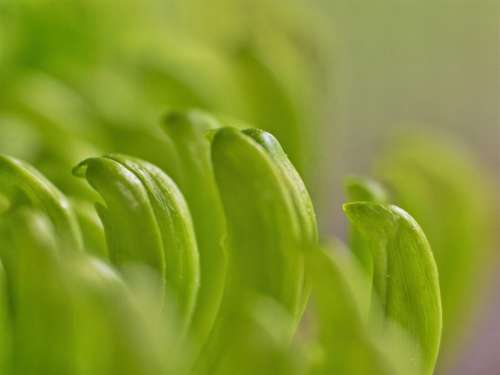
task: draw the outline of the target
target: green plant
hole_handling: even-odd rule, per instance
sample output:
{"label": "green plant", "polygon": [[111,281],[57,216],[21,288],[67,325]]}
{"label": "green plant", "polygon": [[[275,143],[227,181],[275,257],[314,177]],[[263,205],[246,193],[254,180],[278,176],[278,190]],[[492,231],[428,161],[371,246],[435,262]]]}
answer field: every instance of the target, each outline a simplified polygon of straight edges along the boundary
{"label": "green plant", "polygon": [[[3,191],[9,203],[2,221],[5,264],[9,299],[14,298],[5,324],[14,339],[5,345],[5,366],[15,373],[31,373],[38,365],[58,373],[76,373],[90,369],[94,373],[165,373],[174,368],[177,373],[252,373],[261,372],[296,373],[362,373],[370,368],[382,374],[403,373],[432,374],[440,341],[441,315],[437,273],[430,248],[418,225],[403,210],[362,197],[344,208],[368,250],[362,256],[370,258],[371,269],[359,266],[357,259],[334,250],[320,250],[314,210],[306,188],[274,136],[257,129],[244,130],[221,126],[217,119],[199,112],[171,114],[164,127],[177,153],[176,163],[180,183],[187,195],[162,170],[145,161],[119,154],[84,160],[74,170],[75,176],[84,177],[98,193],[96,209],[103,225],[90,225],[91,231],[104,232],[107,250],[96,252],[82,229],[72,203],[38,172],[19,160],[3,156],[0,170]],[[112,346],[109,341],[120,340],[123,351],[137,350],[125,365],[101,353]],[[42,309],[39,331],[24,332],[32,313],[25,319],[23,307],[35,302]],[[50,349],[36,345],[49,327],[50,311],[57,308],[57,334]],[[143,298],[144,290],[134,288],[137,278],[150,280],[145,293],[154,301],[149,310],[138,309],[135,300]],[[35,345],[26,355],[24,369],[17,369],[19,352],[24,353],[26,339]],[[306,309],[316,327],[304,337],[303,316]],[[142,335],[136,337],[114,327],[123,320],[115,314],[126,314],[127,329]],[[147,344],[152,354],[144,358],[135,345]],[[103,347],[96,354],[91,347],[94,335]],[[152,331],[151,320],[161,325],[160,333]],[[89,298],[86,293],[88,277],[91,281]],[[359,181],[358,189],[371,189]],[[36,302],[42,292],[48,298]],[[58,292],[57,284],[66,286]],[[358,354],[369,362],[359,361]]]}
{"label": "green plant", "polygon": [[443,297],[444,341],[448,347],[456,346],[464,332],[465,322],[474,310],[480,296],[477,291],[481,289],[485,277],[488,273],[485,267],[491,260],[492,207],[494,207],[490,184],[485,178],[479,165],[464,147],[444,139],[420,135],[416,135],[410,138],[402,139],[378,162],[377,173],[390,189],[396,202],[407,209],[422,225],[432,244],[439,271],[441,288]]}
{"label": "green plant", "polygon": [[[315,143],[322,135],[322,120],[328,108],[332,41],[327,16],[307,2],[290,1],[285,8],[280,1],[214,0],[209,10],[198,0],[157,1],[67,0],[53,1],[2,0],[0,6],[0,236],[0,374],[152,374],[431,374],[436,364],[442,332],[446,351],[458,332],[480,267],[485,264],[488,232],[487,187],[473,162],[456,150],[428,140],[392,147],[376,171],[384,185],[361,178],[348,179],[345,212],[350,224],[348,244],[321,238],[308,189],[316,190]],[[159,128],[156,117],[168,111]]]}

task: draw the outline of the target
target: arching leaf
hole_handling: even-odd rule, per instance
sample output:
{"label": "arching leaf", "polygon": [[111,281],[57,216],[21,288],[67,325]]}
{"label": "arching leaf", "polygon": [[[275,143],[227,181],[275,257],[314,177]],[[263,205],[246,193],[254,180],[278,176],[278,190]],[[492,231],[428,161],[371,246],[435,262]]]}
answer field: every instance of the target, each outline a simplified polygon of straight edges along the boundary
{"label": "arching leaf", "polygon": [[467,318],[478,304],[478,289],[488,272],[492,247],[493,220],[494,194],[491,190],[485,173],[467,149],[451,142],[433,137],[415,136],[409,139],[401,139],[396,146],[392,148],[378,165],[378,173],[393,193],[394,202],[409,212],[421,225],[431,244],[438,267],[443,304],[443,343],[450,352],[453,346],[459,343],[459,336],[463,333]]}
{"label": "arching leaf", "polygon": [[424,374],[433,374],[440,344],[442,323],[440,291],[437,270],[430,246],[422,230],[411,216],[398,207],[366,202],[355,202],[345,204],[344,209],[352,224],[364,235],[366,240],[371,242],[373,253],[373,280],[374,292],[382,307],[386,320],[399,324],[416,341],[415,353],[421,352]]}
{"label": "arching leaf", "polygon": [[163,128],[173,143],[179,159],[179,172],[176,181],[182,191],[190,210],[197,238],[200,262],[200,285],[197,303],[193,318],[193,331],[196,336],[198,344],[203,345],[212,329],[219,310],[224,290],[226,276],[227,258],[226,228],[223,210],[215,182],[210,154],[210,142],[208,138],[208,132],[220,127],[219,122],[213,117],[198,111],[170,113],[165,119]]}
{"label": "arching leaf", "polygon": [[[378,203],[385,203],[387,200],[387,194],[382,186],[374,180],[358,177],[351,177],[346,180],[345,187],[347,200],[350,202],[362,201]],[[368,289],[371,294],[373,275],[373,249],[370,248],[374,245],[372,241],[367,241],[356,227],[351,227],[350,239],[349,244],[352,252],[361,266],[366,276]]]}
{"label": "arching leaf", "polygon": [[265,295],[274,299],[284,306],[296,322],[302,315],[307,288],[305,284],[304,267],[304,255],[308,248],[316,243],[315,218],[303,184],[296,184],[297,173],[285,158],[281,149],[270,136],[263,133],[248,131],[244,133],[233,128],[224,128],[217,131],[212,142],[212,157],[216,179],[226,214],[231,247],[230,258],[230,280],[233,297],[240,293],[243,298],[248,291]]}
{"label": "arching leaf", "polygon": [[11,199],[16,199],[16,192],[21,191],[27,196],[31,203],[47,214],[54,226],[61,249],[68,249],[72,251],[77,251],[83,248],[81,233],[76,216],[68,200],[56,187],[34,168],[28,164],[17,159],[4,155],[0,155],[0,189],[4,191],[9,195]]}
{"label": "arching leaf", "polygon": [[75,174],[86,178],[103,198],[105,205],[98,204],[97,209],[105,228],[111,260],[120,266],[124,266],[130,263],[139,262],[146,264],[163,275],[166,288],[173,294],[185,323],[189,323],[195,305],[199,282],[199,261],[196,241],[189,211],[182,195],[171,179],[156,167],[148,163],[134,158],[117,155],[112,155],[104,157],[88,159],[75,168]]}

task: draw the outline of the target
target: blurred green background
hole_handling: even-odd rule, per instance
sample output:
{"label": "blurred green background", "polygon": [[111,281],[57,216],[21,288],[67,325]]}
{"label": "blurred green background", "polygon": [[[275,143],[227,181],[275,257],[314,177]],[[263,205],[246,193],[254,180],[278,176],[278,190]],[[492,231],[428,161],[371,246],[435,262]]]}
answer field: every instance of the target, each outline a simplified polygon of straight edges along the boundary
{"label": "blurred green background", "polygon": [[337,44],[335,71],[335,98],[333,117],[340,128],[334,130],[329,140],[342,139],[331,151],[344,157],[336,159],[343,171],[355,169],[364,171],[380,148],[393,134],[425,129],[438,134],[445,132],[474,149],[488,168],[498,174],[500,169],[500,126],[499,122],[500,88],[499,48],[500,2],[493,0],[469,1],[465,0],[411,1],[385,0],[373,2],[337,0],[330,2]]}

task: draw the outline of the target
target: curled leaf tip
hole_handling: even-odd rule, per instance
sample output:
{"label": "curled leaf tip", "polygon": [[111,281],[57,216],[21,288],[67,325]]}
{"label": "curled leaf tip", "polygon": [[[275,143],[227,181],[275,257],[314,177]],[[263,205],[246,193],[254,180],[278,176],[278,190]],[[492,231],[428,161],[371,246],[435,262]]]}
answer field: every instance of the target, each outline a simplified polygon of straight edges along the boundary
{"label": "curled leaf tip", "polygon": [[74,167],[73,166],[72,172],[73,176],[80,178],[85,178],[87,170],[87,163],[88,159],[85,160],[79,163]]}
{"label": "curled leaf tip", "polygon": [[261,129],[253,128],[249,128],[241,131],[252,139],[265,149],[267,152],[271,153],[280,154],[284,155],[285,153],[281,145],[275,137],[270,133]]}
{"label": "curled leaf tip", "polygon": [[97,204],[96,209],[104,225],[111,261],[121,267],[125,267],[131,263],[142,263],[156,271],[163,277],[165,292],[171,292],[185,320],[183,327],[187,328],[195,305],[199,284],[199,265],[197,244],[190,214],[183,196],[174,182],[161,169],[150,163],[136,158],[118,154],[111,154],[98,158],[88,159],[79,165],[86,168],[84,176],[92,187],[101,195],[105,205]]}
{"label": "curled leaf tip", "polygon": [[372,253],[373,263],[373,281],[376,298],[382,305],[386,319],[400,325],[416,341],[416,346],[422,355],[422,363],[425,375],[433,372],[440,344],[442,323],[441,300],[437,269],[430,246],[422,230],[415,220],[404,210],[395,206],[369,202],[355,202],[344,204],[344,211],[352,223],[362,234]]}

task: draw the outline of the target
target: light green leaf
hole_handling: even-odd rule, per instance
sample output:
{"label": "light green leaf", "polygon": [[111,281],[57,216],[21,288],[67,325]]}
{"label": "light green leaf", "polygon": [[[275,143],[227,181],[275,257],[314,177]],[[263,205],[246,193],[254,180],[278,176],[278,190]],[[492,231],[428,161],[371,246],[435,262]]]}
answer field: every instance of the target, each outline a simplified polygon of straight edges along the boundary
{"label": "light green leaf", "polygon": [[196,241],[189,211],[182,195],[172,180],[155,166],[141,160],[118,155],[112,155],[104,157],[88,159],[75,168],[74,173],[78,176],[85,177],[92,186],[103,197],[106,206],[97,203],[97,209],[105,228],[111,261],[122,267],[130,263],[139,262],[146,264],[163,275],[166,289],[172,293],[186,324],[190,321],[195,305],[199,282],[199,261]]}
{"label": "light green leaf", "polygon": [[[341,254],[338,248],[325,250],[316,249],[308,257],[309,271],[313,280],[312,299],[312,324],[316,339],[308,344],[306,348],[310,361],[309,374],[337,374],[341,375],[362,374],[396,374],[394,363],[381,351],[382,341],[376,337],[376,331],[370,327],[362,317],[361,306],[354,297],[357,293],[356,289],[364,287],[359,273],[346,272],[345,261],[344,257],[349,257],[348,253]],[[400,349],[392,348],[398,353],[391,353],[396,359]]]}
{"label": "light green leaf", "polygon": [[[59,249],[55,227],[47,215],[31,208],[23,207],[10,212],[2,217],[2,257],[5,265],[12,316],[13,344],[11,370],[7,373],[20,374],[51,373],[58,374],[71,373],[73,369],[73,359],[74,353],[72,343],[75,331],[71,327],[71,316],[66,292],[69,285],[60,279],[59,263],[64,254],[76,253],[74,249]],[[50,337],[51,345],[47,345],[47,337]]]}
{"label": "light green leaf", "polygon": [[83,200],[71,199],[71,204],[76,214],[80,226],[82,230],[84,245],[86,251],[104,260],[109,258],[109,257],[103,225],[97,213],[93,204]]}
{"label": "light green leaf", "polygon": [[234,299],[241,293],[242,299],[249,290],[276,299],[290,314],[297,323],[302,314],[307,293],[304,271],[304,256],[307,251],[316,242],[315,216],[302,183],[297,183],[298,176],[286,159],[281,149],[270,135],[253,131],[242,132],[231,128],[224,128],[217,131],[212,141],[212,157],[216,179],[226,214],[231,247],[230,256],[230,283]]}
{"label": "light green leaf", "polygon": [[66,250],[78,251],[82,249],[82,239],[80,230],[76,216],[67,198],[49,181],[34,168],[26,163],[17,159],[4,155],[0,155],[0,189],[6,192],[11,199],[17,199],[18,195],[17,192],[21,191],[27,196],[31,203],[40,209],[48,215],[54,226],[61,249]]}
{"label": "light green leaf", "polygon": [[[178,363],[179,356],[177,350],[184,346],[178,344],[178,349],[172,347],[172,343],[167,338],[165,331],[169,326],[166,318],[162,315],[161,294],[161,282],[159,287],[148,285],[146,289],[140,291],[136,288],[132,289],[122,281],[113,268],[99,260],[85,256],[65,260],[65,268],[61,276],[68,286],[68,295],[71,299],[71,315],[77,325],[74,341],[74,350],[72,358],[75,374],[103,374],[131,374],[151,375],[167,373],[167,369],[173,373],[179,373],[173,365]],[[154,303],[145,299],[146,292],[154,295]]]}
{"label": "light green leaf", "polygon": [[262,146],[272,160],[276,168],[278,169],[292,199],[295,210],[299,221],[300,230],[303,237],[303,246],[307,248],[318,241],[318,231],[315,211],[310,197],[306,187],[299,174],[290,161],[287,155],[280,144],[275,137],[268,132],[258,129],[252,128],[243,131],[243,133],[250,137],[261,146]]}
{"label": "light green leaf", "polygon": [[459,342],[458,337],[464,333],[468,317],[478,302],[480,286],[485,282],[491,257],[494,216],[492,212],[494,194],[491,190],[485,172],[467,149],[451,142],[433,137],[414,137],[410,139],[400,140],[379,164],[378,172],[393,192],[395,202],[409,212],[420,224],[428,237],[438,266],[443,305],[443,342],[449,352]]}
{"label": "light green leaf", "polygon": [[[166,319],[156,321],[155,317],[161,310],[161,292],[155,292],[156,304],[141,305],[142,309],[148,307],[148,313],[139,313],[137,296],[131,292],[113,269],[108,265],[82,252],[58,251],[51,222],[46,216],[31,209],[22,208],[10,213],[8,219],[2,221],[3,238],[15,255],[7,265],[8,288],[12,310],[12,326],[14,335],[11,368],[6,374],[37,374],[41,373],[82,375],[86,374],[103,375],[116,373],[150,375],[164,373],[168,356],[163,350],[171,347],[162,334],[167,326]],[[157,326],[154,334],[148,327],[148,322],[155,322]],[[46,344],[50,337],[50,345]]]}
{"label": "light green leaf", "polygon": [[433,373],[440,344],[442,323],[439,284],[437,270],[430,246],[422,230],[411,216],[398,207],[366,202],[355,202],[345,204],[344,209],[352,224],[372,243],[373,257],[373,284],[376,297],[380,302],[386,319],[400,325],[416,341],[415,353],[422,352],[423,373],[428,374]]}
{"label": "light green leaf", "polygon": [[165,119],[163,128],[173,143],[179,160],[179,172],[176,181],[182,191],[190,210],[193,220],[198,244],[200,263],[200,285],[197,303],[193,318],[193,330],[199,344],[203,345],[213,327],[223,295],[226,275],[227,259],[226,229],[224,213],[215,182],[210,154],[210,143],[207,133],[221,126],[216,119],[199,111],[181,112],[170,113]]}
{"label": "light green leaf", "polygon": [[[231,344],[226,346],[224,354],[220,362],[207,373],[214,373],[222,375],[230,375],[234,374],[249,375],[268,373],[279,375],[300,375],[305,373],[305,363],[302,354],[288,342],[287,338],[291,318],[281,305],[269,298],[256,295],[254,299],[243,301],[240,307],[238,316],[241,320],[233,328],[238,327],[238,334],[233,336]],[[236,320],[232,320],[233,325]]]}
{"label": "light green leaf", "polygon": [[[345,184],[346,195],[349,202],[364,201],[378,203],[385,203],[387,200],[387,194],[382,186],[375,181],[369,179],[358,177],[349,177]],[[356,227],[351,227],[350,240],[350,249],[356,258],[364,272],[367,279],[367,284],[366,286],[370,293],[372,288],[373,271],[373,251],[372,247],[375,246],[372,241],[367,241],[362,234],[358,231]],[[368,306],[370,304],[368,299]]]}

